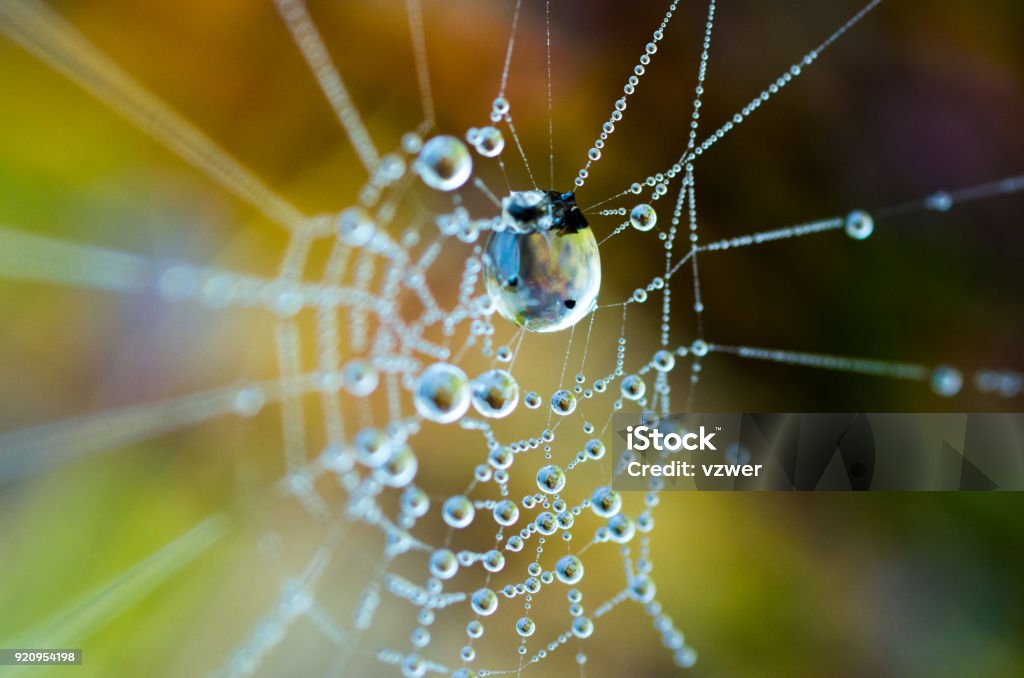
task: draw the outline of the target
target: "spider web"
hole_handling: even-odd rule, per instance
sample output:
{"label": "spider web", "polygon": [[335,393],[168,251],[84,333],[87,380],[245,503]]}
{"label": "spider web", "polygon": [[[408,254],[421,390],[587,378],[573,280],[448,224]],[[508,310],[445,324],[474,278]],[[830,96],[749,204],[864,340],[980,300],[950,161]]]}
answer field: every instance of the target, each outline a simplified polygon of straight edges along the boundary
{"label": "spider web", "polygon": [[[373,215],[373,234],[355,245],[339,228],[338,213],[307,215],[287,201],[175,111],[152,96],[57,14],[36,0],[12,0],[0,5],[0,25],[7,36],[89,92],[281,227],[288,236],[277,276],[264,278],[211,266],[155,262],[137,254],[0,229],[0,275],[123,293],[155,293],[167,304],[198,304],[212,310],[253,307],[271,314],[279,376],[7,433],[0,437],[0,478],[19,479],[60,464],[226,417],[280,416],[284,469],[275,485],[282,511],[297,504],[317,526],[315,544],[304,544],[302,564],[274,580],[275,600],[214,672],[226,676],[272,670],[287,641],[314,628],[316,642],[331,645],[330,675],[385,663],[413,676],[435,673],[518,674],[557,656],[573,653],[583,675],[591,629],[630,605],[640,608],[678,666],[693,667],[698,654],[657,598],[651,552],[658,493],[628,499],[614,520],[594,515],[591,499],[607,484],[613,462],[600,454],[614,412],[627,407],[664,413],[695,408],[705,361],[729,357],[919,382],[944,397],[968,387],[1012,397],[1022,389],[1019,372],[981,368],[969,382],[957,367],[719,343],[705,334],[699,261],[738,249],[806,237],[864,239],[864,213],[853,211],[716,241],[701,236],[696,175],[702,157],[786,89],[882,2],[869,2],[710,134],[701,115],[715,35],[715,1],[707,3],[686,144],[671,168],[625,183],[623,190],[584,209],[604,245],[631,228],[629,212],[639,202],[654,206],[660,226],[644,235],[659,240],[665,263],[626,300],[602,300],[580,323],[558,336],[566,354],[555,388],[518,384],[523,401],[508,420],[489,420],[472,411],[442,430],[416,412],[410,394],[423,370],[435,363],[457,364],[470,378],[494,366],[513,373],[537,337],[501,320],[482,285],[486,239],[509,181],[509,165],[520,162],[534,189],[546,169],[555,183],[550,2],[545,2],[549,168],[530,167],[514,118],[519,101],[505,107],[523,4],[516,0],[491,120],[505,135],[505,151],[490,163],[476,155],[477,172],[458,192],[431,196],[412,169],[418,147],[438,131],[431,80],[444,75],[429,68],[421,0],[405,0],[424,121],[395,150],[378,148],[302,0],[276,0],[277,9],[367,173],[358,202]],[[113,585],[137,582],[119,599],[125,606],[199,556],[233,529],[237,517],[226,512],[212,516],[125,573]],[[651,34],[575,179],[575,189],[588,199],[587,185],[645,76],[682,9],[672,1]],[[353,460],[356,436],[368,430],[382,431],[394,445],[411,445],[421,472],[418,478],[389,488],[372,469]],[[1024,190],[1024,177],[1009,178],[870,210],[868,224],[911,212],[945,212],[967,203]],[[425,466],[438,463],[447,445],[479,450],[477,466],[447,470],[463,484],[453,492],[417,485]],[[657,351],[630,350],[630,310],[642,304],[661,304],[661,327]],[[567,554],[579,557],[587,573],[620,570],[615,589],[606,592],[589,576],[570,586],[560,581],[554,564]],[[550,463],[565,471],[566,486],[553,493],[513,494]],[[451,497],[468,497],[476,516],[462,528],[441,521],[442,505]],[[552,392],[571,390],[579,404],[565,417],[546,406]],[[491,518],[497,504],[506,498],[517,502],[518,520],[504,527]],[[499,599],[495,616],[474,611],[469,600],[484,588]],[[458,573],[445,579],[427,570],[438,554],[455,557]],[[591,343],[616,345],[615,367],[595,364]],[[322,273],[311,278],[311,249],[326,241],[331,249]],[[270,527],[259,543],[264,553],[279,555],[286,546]],[[692,314],[693,328],[680,342],[674,312]],[[639,398],[619,390],[625,377],[638,377],[645,386]],[[114,613],[92,606],[83,616],[82,630]],[[369,391],[352,382],[356,367],[372,373]],[[694,299],[685,310],[672,306],[681,289]],[[524,403],[538,391],[544,408],[535,411]],[[461,271],[436,270],[455,256]],[[420,490],[430,503],[425,511],[414,500]]]}

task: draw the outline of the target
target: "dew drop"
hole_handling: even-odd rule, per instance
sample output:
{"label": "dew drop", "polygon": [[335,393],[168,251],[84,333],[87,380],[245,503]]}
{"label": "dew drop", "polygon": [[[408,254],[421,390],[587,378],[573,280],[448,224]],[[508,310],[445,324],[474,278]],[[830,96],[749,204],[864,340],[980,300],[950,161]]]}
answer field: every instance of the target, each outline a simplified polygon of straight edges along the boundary
{"label": "dew drop", "polygon": [[932,372],[930,379],[931,388],[938,395],[944,397],[951,397],[957,395],[960,391],[962,387],[963,381],[962,373],[954,367],[943,365],[935,368]]}
{"label": "dew drop", "polygon": [[550,403],[552,412],[559,415],[564,416],[571,414],[576,408],[577,401],[574,395],[570,391],[562,389],[553,394]]}
{"label": "dew drop", "polygon": [[382,484],[389,487],[398,488],[406,486],[415,478],[418,468],[418,461],[412,449],[405,443],[392,448],[390,455],[382,465],[374,469],[373,475],[376,480]]}
{"label": "dew drop", "polygon": [[238,391],[233,398],[232,403],[235,412],[241,416],[246,417],[252,417],[259,413],[267,400],[261,388],[255,387],[246,387]]}
{"label": "dew drop", "polygon": [[574,619],[571,628],[574,635],[579,638],[588,638],[593,632],[594,624],[589,618],[580,616]]}
{"label": "dew drop", "polygon": [[392,447],[389,438],[382,431],[372,428],[367,428],[360,431],[355,437],[354,444],[358,461],[369,468],[374,468],[385,463],[391,455]]}
{"label": "dew drop", "polygon": [[546,465],[539,470],[536,479],[538,487],[544,492],[550,494],[555,494],[559,492],[564,488],[566,480],[565,472],[558,465]]}
{"label": "dew drop", "polygon": [[617,492],[606,486],[602,486],[593,493],[591,499],[591,508],[598,517],[605,518],[611,518],[618,514],[622,506],[622,502],[621,495]]}
{"label": "dew drop", "polygon": [[375,390],[379,381],[378,373],[370,362],[362,360],[354,360],[345,365],[343,372],[343,384],[350,393],[357,396],[367,396]]}
{"label": "dew drop", "polygon": [[555,568],[555,574],[562,583],[569,584],[577,584],[582,578],[584,573],[583,564],[577,556],[571,554],[562,557],[557,562]]}
{"label": "dew drop", "polygon": [[945,212],[951,209],[954,203],[954,199],[948,192],[940,191],[928,197],[925,202],[928,209],[935,211]]}
{"label": "dew drop", "polygon": [[591,439],[586,444],[584,450],[587,457],[594,460],[601,459],[605,453],[605,445],[600,439]]}
{"label": "dew drop", "polygon": [[376,229],[373,220],[365,209],[357,206],[348,208],[341,212],[338,219],[338,238],[346,245],[353,247],[362,247],[368,244],[374,235]]}
{"label": "dew drop", "polygon": [[847,215],[845,219],[844,226],[845,231],[849,237],[858,240],[863,240],[869,237],[873,233],[874,227],[874,221],[870,214],[862,210],[854,210]]}
{"label": "dew drop", "polygon": [[657,222],[657,215],[655,209],[649,204],[642,203],[635,206],[630,213],[630,224],[637,230],[646,232],[654,228]]}
{"label": "dew drop", "polygon": [[479,130],[474,145],[478,153],[486,157],[495,157],[501,154],[504,148],[505,144],[504,138],[500,130],[492,126],[488,126]]}
{"label": "dew drop", "polygon": [[497,609],[499,600],[494,591],[488,588],[481,588],[474,592],[471,597],[471,606],[475,613],[484,616],[488,616],[494,613]]}
{"label": "dew drop", "polygon": [[656,591],[655,583],[647,575],[640,575],[633,579],[629,586],[629,596],[634,600],[641,603],[647,603],[653,601]]}
{"label": "dew drop", "polygon": [[534,332],[555,332],[571,327],[587,315],[595,304],[601,283],[601,268],[597,242],[590,227],[575,229],[537,229],[521,233],[510,229],[492,233],[487,244],[484,275],[487,291],[498,313],[503,317],[517,325]]}
{"label": "dew drop", "polygon": [[420,151],[414,168],[428,186],[440,191],[452,191],[462,186],[472,174],[472,158],[464,143],[454,136],[439,135],[426,142]]}
{"label": "dew drop", "polygon": [[495,573],[500,571],[504,568],[505,562],[505,557],[501,552],[492,549],[484,554],[483,562],[484,568],[490,572]]}
{"label": "dew drop", "polygon": [[429,507],[429,499],[426,493],[422,489],[415,487],[408,487],[402,494],[401,501],[402,511],[407,514],[414,517],[420,517],[426,514]]}
{"label": "dew drop", "polygon": [[467,497],[460,495],[455,495],[447,499],[442,506],[442,516],[445,523],[454,528],[464,528],[471,524],[474,518],[475,510],[473,505]]}
{"label": "dew drop", "polygon": [[672,352],[663,349],[656,352],[652,359],[652,365],[658,372],[670,372],[675,367],[675,358]]}
{"label": "dew drop", "polygon": [[697,663],[697,655],[696,651],[689,647],[684,647],[674,653],[674,660],[677,665],[682,668],[691,668]]}
{"label": "dew drop", "polygon": [[549,511],[543,511],[538,515],[534,521],[534,524],[538,533],[547,536],[553,534],[558,528],[558,524],[557,517]]}
{"label": "dew drop", "polygon": [[519,510],[515,502],[506,499],[498,502],[493,509],[493,515],[495,520],[499,525],[506,526],[510,526],[516,523],[519,517]]}
{"label": "dew drop", "polygon": [[624,544],[632,540],[636,531],[635,523],[625,515],[620,513],[610,518],[608,522],[608,532],[611,539],[617,543]]}
{"label": "dew drop", "polygon": [[429,562],[429,570],[432,575],[441,579],[449,579],[455,575],[458,569],[458,563],[455,555],[450,549],[438,549],[432,553]]}
{"label": "dew drop", "polygon": [[440,423],[450,423],[462,417],[469,408],[471,397],[471,389],[465,374],[461,369],[446,363],[435,363],[421,373],[414,387],[414,404],[418,413],[426,419]]}
{"label": "dew drop", "polygon": [[529,637],[535,632],[536,626],[532,619],[524,616],[517,620],[515,627],[518,634],[523,637]]}
{"label": "dew drop", "polygon": [[420,678],[426,674],[426,664],[421,656],[414,654],[409,654],[404,660],[402,664],[402,674],[407,678]]}
{"label": "dew drop", "polygon": [[510,414],[515,408],[518,403],[519,395],[519,387],[514,378],[505,370],[493,369],[478,376],[472,383],[472,403],[477,412],[486,417],[493,418],[503,418]]}
{"label": "dew drop", "polygon": [[646,385],[642,378],[636,375],[629,375],[623,379],[620,389],[624,398],[635,401],[639,400],[644,397],[646,390]]}

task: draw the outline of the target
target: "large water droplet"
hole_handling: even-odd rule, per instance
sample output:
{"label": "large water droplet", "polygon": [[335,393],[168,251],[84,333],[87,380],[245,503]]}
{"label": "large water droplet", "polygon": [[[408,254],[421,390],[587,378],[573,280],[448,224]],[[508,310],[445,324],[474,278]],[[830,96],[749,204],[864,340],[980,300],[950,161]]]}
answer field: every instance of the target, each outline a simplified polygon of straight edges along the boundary
{"label": "large water droplet", "polygon": [[614,516],[621,510],[622,500],[619,493],[606,486],[596,489],[591,498],[591,505],[592,509],[597,516],[604,518],[610,518]]}
{"label": "large water droplet", "polygon": [[511,229],[492,233],[488,242],[485,263],[485,280],[488,293],[500,315],[532,332],[556,332],[572,326],[588,314],[596,301],[601,282],[601,268],[597,242],[591,228],[559,228],[529,230],[519,233]]}
{"label": "large water droplet", "polygon": [[571,414],[575,409],[577,402],[575,396],[569,391],[563,389],[556,392],[552,395],[551,402],[551,408],[554,413],[564,416]]}
{"label": "large water droplet", "polygon": [[515,524],[519,516],[519,510],[516,504],[512,501],[507,499],[498,502],[495,506],[493,513],[494,519],[499,525],[508,526]]}
{"label": "large water droplet", "polygon": [[630,518],[620,513],[610,518],[608,522],[608,530],[609,536],[614,542],[622,544],[627,543],[634,537],[636,530],[635,524]]}
{"label": "large water droplet", "polygon": [[647,603],[653,601],[656,591],[655,582],[645,575],[641,575],[634,578],[629,587],[629,594],[631,598],[641,603]]}
{"label": "large water droplet", "polygon": [[498,598],[494,591],[488,588],[481,588],[473,593],[471,599],[471,608],[478,614],[484,616],[488,616],[492,614],[497,610],[498,604]]}
{"label": "large water droplet", "polygon": [[418,461],[413,451],[406,443],[393,447],[390,455],[383,465],[376,468],[373,473],[375,479],[384,485],[396,488],[403,487],[413,480],[418,470]]}
{"label": "large water droplet", "polygon": [[572,633],[579,638],[587,638],[592,634],[594,626],[592,621],[586,617],[578,617],[572,621]]}
{"label": "large water droplet", "polygon": [[532,619],[525,616],[516,621],[516,630],[519,635],[523,637],[531,636],[534,633],[536,626]]}
{"label": "large water droplet", "polygon": [[414,388],[414,404],[420,415],[427,419],[440,423],[449,423],[457,420],[465,414],[470,404],[471,392],[467,377],[461,369],[446,363],[437,363],[427,368],[418,378]]}
{"label": "large water droplet", "polygon": [[624,398],[635,401],[643,398],[646,392],[646,386],[643,380],[638,375],[629,375],[622,380],[621,387],[621,393]]}
{"label": "large water droplet", "polygon": [[425,491],[416,487],[409,487],[402,493],[401,502],[402,511],[407,514],[414,517],[420,517],[426,514],[429,507],[429,498]]}
{"label": "large water droplet", "polygon": [[675,367],[675,358],[671,351],[662,349],[656,352],[652,359],[652,364],[655,369],[660,372],[670,372]]}
{"label": "large water droplet", "polygon": [[636,229],[640,231],[649,231],[654,228],[657,222],[657,214],[654,208],[648,204],[638,204],[630,211],[630,224]]}
{"label": "large water droplet", "polygon": [[355,437],[354,444],[358,461],[368,467],[373,468],[385,463],[392,453],[391,443],[387,435],[377,429],[367,428],[360,431]]}
{"label": "large water droplet", "polygon": [[499,551],[492,549],[484,554],[483,563],[485,569],[493,573],[501,571],[505,564],[505,556]]}
{"label": "large water droplet", "polygon": [[492,126],[488,126],[479,130],[476,137],[475,148],[482,155],[486,157],[496,157],[502,153],[505,143],[504,138],[500,130]]}
{"label": "large water droplet", "polygon": [[433,138],[424,144],[413,167],[429,187],[443,191],[452,191],[462,186],[470,177],[472,170],[472,158],[465,144],[455,136],[441,135]]}
{"label": "large water droplet", "polygon": [[555,574],[561,582],[568,584],[573,584],[577,583],[582,579],[584,571],[582,563],[578,557],[570,554],[563,557],[557,561],[555,569]]}
{"label": "large water droplet", "polygon": [[438,549],[431,554],[429,565],[429,570],[432,575],[441,579],[448,579],[455,575],[458,569],[458,563],[455,555],[450,549]]}
{"label": "large water droplet", "polygon": [[586,444],[584,449],[587,457],[591,459],[601,459],[605,453],[605,445],[600,439],[591,439]]}
{"label": "large water droplet", "polygon": [[555,494],[562,490],[565,485],[566,479],[564,471],[558,465],[546,465],[540,469],[537,475],[536,480],[538,486],[544,493]]}
{"label": "large water droplet", "polygon": [[445,523],[454,528],[463,528],[472,523],[475,513],[474,506],[466,496],[456,495],[447,499],[442,506],[442,515]]}
{"label": "large water droplet", "polygon": [[519,391],[518,385],[514,378],[505,370],[493,369],[478,376],[472,383],[472,402],[474,407],[481,415],[492,418],[503,418],[512,412],[518,403]]}

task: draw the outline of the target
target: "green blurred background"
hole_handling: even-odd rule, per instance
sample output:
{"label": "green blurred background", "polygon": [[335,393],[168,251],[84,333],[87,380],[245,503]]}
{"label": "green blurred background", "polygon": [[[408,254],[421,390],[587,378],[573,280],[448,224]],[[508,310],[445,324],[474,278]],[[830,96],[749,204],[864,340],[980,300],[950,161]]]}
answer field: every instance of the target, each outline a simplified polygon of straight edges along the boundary
{"label": "green blurred background", "polygon": [[[1024,674],[1024,534],[1020,494],[764,495],[663,494],[652,546],[660,600],[701,656],[694,675],[1012,676]],[[332,521],[316,521],[274,484],[284,469],[278,407],[250,420],[226,418],[0,485],[0,642],[85,648],[85,666],[52,670],[55,675],[202,675],[225,664],[329,532]],[[697,191],[703,238],[718,239],[887,204],[1017,174],[1024,166],[1024,6],[1010,0],[968,3],[885,2],[799,79],[699,162]],[[955,365],[964,370],[1023,366],[1021,197],[880,221],[874,237],[860,244],[834,233],[701,258],[708,341]],[[268,276],[275,275],[286,240],[281,231],[12,43],[0,39],[0,225],[78,242]],[[51,4],[124,68],[309,214],[353,204],[363,171],[270,2],[235,0],[119,2],[78,0]],[[160,304],[153,295],[125,297],[7,279],[0,282],[0,431],[275,375],[273,323],[263,312]],[[561,0],[552,3],[556,189],[567,188],[668,3]],[[1021,403],[972,391],[942,402],[918,385],[713,356],[706,361],[696,407],[709,411],[1014,411]],[[719,6],[702,122],[705,132],[718,126],[861,7],[851,1],[765,3],[741,0]],[[684,147],[705,5],[684,1],[579,202],[594,203],[671,164]],[[422,120],[403,2],[315,0],[310,9],[380,149],[390,149]],[[440,130],[457,134],[484,124],[500,80],[513,2],[425,0],[427,42]],[[535,174],[547,176],[547,118],[544,2],[525,0],[508,87],[513,114]],[[625,605],[603,618],[586,649],[588,675],[656,675],[672,670],[671,658],[640,608]],[[434,427],[417,437],[421,483],[437,499],[459,490],[484,452],[479,437]],[[382,544],[378,534],[353,531],[315,592],[319,605],[345,627]],[[624,299],[662,264],[659,246],[629,231],[603,250],[603,303]],[[340,655],[310,623],[300,621],[262,666],[267,675],[321,675]],[[380,618],[343,674],[376,675],[387,670],[369,654],[380,644],[407,649],[412,613],[386,596]],[[565,335],[528,337],[515,374],[526,388],[550,394],[565,355]],[[620,557],[610,548],[594,548],[582,588],[588,611],[624,586]],[[477,646],[480,666],[515,667],[514,610],[501,610]],[[660,303],[634,307],[629,318],[630,356],[637,360],[657,344]],[[595,374],[611,371],[620,317],[599,314],[587,363]],[[428,655],[455,664],[466,616],[440,614]],[[695,337],[689,285],[674,285],[673,342],[688,343]],[[569,623],[562,601],[538,604],[539,640],[551,639]],[[521,410],[497,428],[502,439],[537,433],[546,416]],[[533,671],[547,675],[577,672],[571,643]],[[448,247],[438,270],[458,271],[469,246]],[[512,182],[528,186],[513,148],[504,153]],[[430,281],[440,297],[456,294],[458,274]],[[583,435],[560,433],[558,453],[568,458]],[[529,492],[532,471],[515,466],[513,488]],[[488,538],[483,529],[459,536],[469,548]],[[325,486],[321,491],[339,512],[344,494]],[[481,176],[497,187],[501,174],[488,165]],[[600,237],[618,222],[594,219]],[[442,534],[441,525],[424,525],[424,539]],[[310,429],[320,426],[309,398]],[[421,574],[422,562],[397,568]]]}

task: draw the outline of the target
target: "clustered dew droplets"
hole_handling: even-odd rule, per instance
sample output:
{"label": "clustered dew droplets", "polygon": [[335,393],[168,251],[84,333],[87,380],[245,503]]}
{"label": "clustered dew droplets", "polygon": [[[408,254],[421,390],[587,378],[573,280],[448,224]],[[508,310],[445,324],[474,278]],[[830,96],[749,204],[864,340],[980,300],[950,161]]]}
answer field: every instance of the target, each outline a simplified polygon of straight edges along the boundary
{"label": "clustered dew droplets", "polygon": [[[289,318],[308,308],[348,311],[340,331],[321,320],[319,366],[313,376],[328,411],[337,411],[335,397],[369,399],[357,423],[330,421],[327,441],[312,466],[333,473],[349,496],[345,518],[378,528],[386,535],[386,561],[403,552],[414,553],[429,576],[421,586],[390,571],[365,588],[352,623],[361,632],[369,627],[385,590],[419,608],[405,650],[380,649],[377,658],[411,676],[444,673],[465,678],[478,675],[469,667],[451,668],[427,659],[436,614],[461,607],[488,618],[515,599],[516,611],[486,622],[503,626],[514,618],[520,653],[535,663],[571,640],[590,638],[597,620],[626,598],[643,605],[679,667],[692,667],[698,658],[657,602],[648,535],[654,527],[660,479],[652,481],[639,512],[610,486],[580,488],[579,465],[608,456],[597,401],[607,391],[608,409],[669,407],[670,376],[681,358],[696,385],[703,358],[714,352],[834,368],[850,361],[709,344],[703,337],[696,255],[834,229],[862,241],[874,232],[874,217],[861,209],[823,222],[707,244],[698,242],[693,161],[818,58],[813,51],[704,142],[695,145],[714,7],[711,3],[692,117],[690,149],[671,169],[634,182],[613,199],[629,195],[627,205],[586,199],[581,210],[573,193],[542,189],[527,167],[532,189],[505,166],[506,142],[522,149],[503,82],[488,114],[492,125],[470,128],[464,136],[403,134],[399,152],[386,152],[367,166],[368,182],[358,194],[359,205],[303,222],[312,234],[333,236],[338,247],[328,266],[344,285],[307,285],[301,271],[266,286],[176,264],[162,273],[157,287],[165,301],[183,301],[194,296],[213,309],[229,305],[235,297]],[[611,307],[623,307],[614,371],[592,374],[581,366],[573,383],[552,393],[548,412],[517,414],[535,420],[548,416],[548,430],[503,437],[519,401],[521,384],[511,375],[524,333],[565,331]],[[658,226],[657,206],[674,180],[682,185],[676,211],[665,210],[658,236],[666,252],[665,271],[615,303],[598,305],[602,276],[598,239],[628,230],[651,232]],[[579,589],[566,592],[571,623],[543,647],[526,649],[538,626],[529,615],[536,593],[556,582],[573,587],[584,579],[583,550],[607,541],[625,557],[626,588],[614,599],[585,608]],[[417,459],[413,438],[425,421],[464,430],[485,440],[464,495],[430,494],[413,484],[422,471],[454,463],[443,448]],[[577,189],[587,183],[592,165],[606,156],[611,137],[650,66],[678,3],[674,1],[644,47],[574,181]],[[671,350],[670,282],[681,263],[680,250],[692,256],[698,339]],[[662,348],[626,367],[627,306],[662,303]],[[291,410],[291,376],[279,384],[242,385],[227,406],[239,416],[253,416],[279,398]],[[401,222],[400,192],[417,177],[440,196],[416,187],[419,195],[444,204],[443,213],[430,215],[430,235]],[[450,299],[428,285],[428,268],[452,245],[463,248],[465,259],[446,273],[452,280]],[[938,396],[953,397],[964,388],[964,374],[950,365],[919,372]],[[980,391],[1020,394],[1021,374],[983,371],[973,376]],[[442,548],[419,541],[412,530],[418,520],[439,514],[449,531]],[[289,469],[287,488],[315,507],[319,487],[306,468]],[[485,622],[474,618],[464,626],[467,642],[458,652],[463,662],[475,661]],[[923,201],[926,209],[944,213],[965,199],[963,193],[939,191]],[[482,525],[497,532],[480,553],[457,543]],[[565,449],[555,444],[555,420],[576,436],[581,428],[588,442]],[[490,191],[501,184],[474,172],[474,162],[502,170],[509,193]],[[526,410],[541,410],[550,381],[521,395]],[[513,470],[536,480],[528,495],[514,500]],[[401,490],[396,515],[387,515],[376,497],[387,490]],[[286,597],[288,614],[309,612],[313,598]],[[399,295],[405,289],[427,310],[413,319]],[[465,591],[456,583],[476,567],[488,578]],[[586,217],[616,217],[617,228],[596,232]],[[556,539],[576,552],[554,558],[545,549]],[[491,213],[478,215],[469,195],[490,198]],[[232,667],[246,667],[247,646],[232,657]],[[285,438],[300,440],[304,431],[291,420]],[[569,419],[578,407],[598,424]],[[379,421],[376,404],[386,399],[387,421]],[[490,576],[506,571],[514,583],[500,584]],[[329,620],[311,615],[310,619],[330,629]],[[532,559],[523,580],[520,561]],[[439,120],[427,119],[421,130],[430,130]],[[726,451],[739,461],[743,450]]]}

